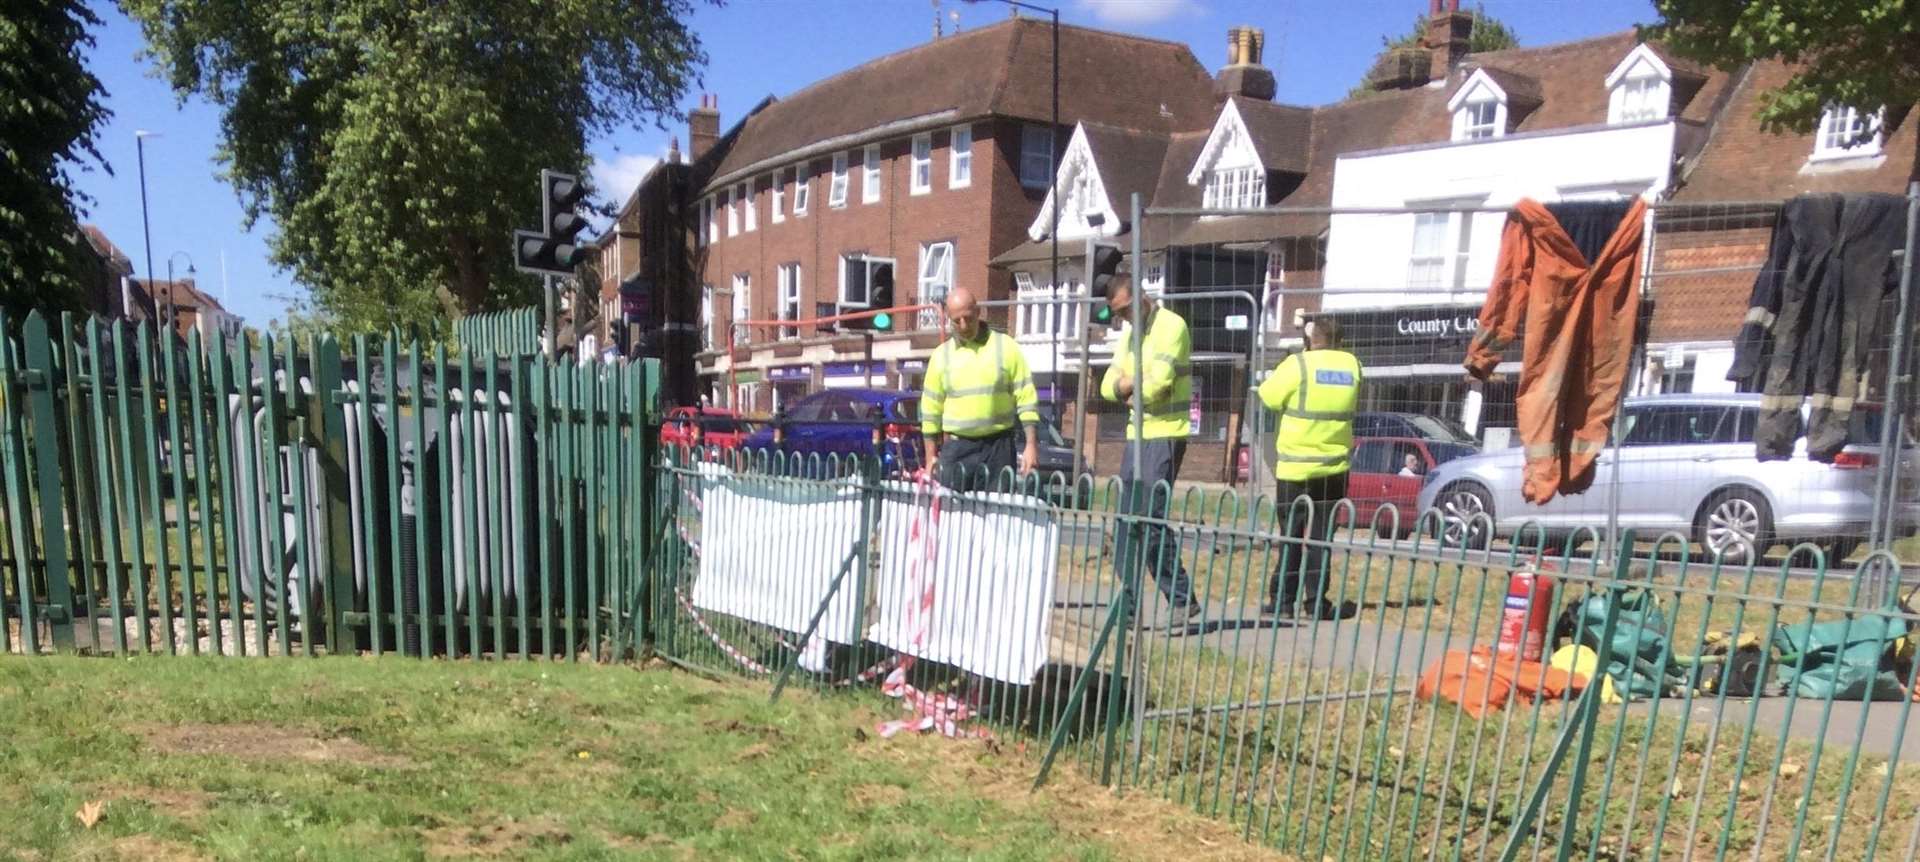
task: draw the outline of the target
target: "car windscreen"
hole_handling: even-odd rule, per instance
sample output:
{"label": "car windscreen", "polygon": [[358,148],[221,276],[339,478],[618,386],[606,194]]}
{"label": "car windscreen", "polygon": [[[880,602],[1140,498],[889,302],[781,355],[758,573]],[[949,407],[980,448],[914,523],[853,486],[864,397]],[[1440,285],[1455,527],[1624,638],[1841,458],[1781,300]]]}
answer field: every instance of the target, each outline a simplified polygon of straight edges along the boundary
{"label": "car windscreen", "polygon": [[1459,426],[1440,418],[1418,414],[1409,414],[1403,417],[1410,424],[1417,429],[1421,436],[1427,439],[1447,441],[1464,441],[1473,439]]}
{"label": "car windscreen", "polygon": [[744,433],[748,430],[745,424],[736,418],[720,416],[705,416],[700,419],[699,424],[707,433],[732,434]]}
{"label": "car windscreen", "polygon": [[1462,444],[1440,443],[1429,443],[1427,447],[1436,464],[1444,464],[1455,459],[1472,455],[1479,454],[1475,447]]}

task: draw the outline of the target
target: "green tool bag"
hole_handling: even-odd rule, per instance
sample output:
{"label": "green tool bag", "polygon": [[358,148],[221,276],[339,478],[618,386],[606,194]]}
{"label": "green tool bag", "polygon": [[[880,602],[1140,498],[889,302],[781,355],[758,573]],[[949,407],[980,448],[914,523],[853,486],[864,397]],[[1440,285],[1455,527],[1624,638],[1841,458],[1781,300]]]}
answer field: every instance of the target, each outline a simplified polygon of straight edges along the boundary
{"label": "green tool bag", "polygon": [[1908,632],[1907,622],[1899,617],[1870,612],[1848,619],[1780,626],[1774,641],[1778,674],[1786,688],[1804,698],[1846,700],[1898,700],[1906,698],[1893,649]]}
{"label": "green tool bag", "polygon": [[1618,690],[1628,699],[1648,698],[1686,684],[1685,674],[1673,663],[1666,634],[1666,620],[1655,597],[1644,589],[1629,589],[1621,592],[1612,637],[1606,644],[1600,643],[1608,616],[1609,598],[1606,592],[1591,592],[1581,600],[1566,607],[1559,628],[1560,632],[1595,651]]}

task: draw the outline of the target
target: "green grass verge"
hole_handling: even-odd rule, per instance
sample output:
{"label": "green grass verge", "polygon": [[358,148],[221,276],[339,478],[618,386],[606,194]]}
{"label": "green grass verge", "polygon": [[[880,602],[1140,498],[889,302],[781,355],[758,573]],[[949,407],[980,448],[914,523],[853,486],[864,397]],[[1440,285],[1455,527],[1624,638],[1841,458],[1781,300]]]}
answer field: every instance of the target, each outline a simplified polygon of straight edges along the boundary
{"label": "green grass verge", "polygon": [[[520,663],[491,664],[326,658],[289,660],[0,658],[0,806],[0,859],[370,859],[487,856],[541,859],[892,859],[1156,859],[1205,849],[1239,858],[1272,858],[1238,842],[1237,828],[1150,800],[1116,798],[1065,770],[1040,794],[1026,793],[1035,764],[1015,746],[908,736],[879,740],[870,729],[883,716],[870,701],[797,692],[770,706],[764,685],[712,682],[669,670]],[[85,810],[100,815],[90,827],[78,815]]]}

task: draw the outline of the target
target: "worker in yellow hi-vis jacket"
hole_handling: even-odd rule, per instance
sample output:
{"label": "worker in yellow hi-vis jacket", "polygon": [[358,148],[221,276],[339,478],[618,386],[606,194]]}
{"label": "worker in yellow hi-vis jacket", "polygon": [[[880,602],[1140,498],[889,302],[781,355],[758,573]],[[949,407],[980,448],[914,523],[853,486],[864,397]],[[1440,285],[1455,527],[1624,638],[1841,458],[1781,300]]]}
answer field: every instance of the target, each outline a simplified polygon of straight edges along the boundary
{"label": "worker in yellow hi-vis jacket", "polygon": [[[1284,358],[1257,390],[1265,407],[1280,414],[1276,440],[1277,519],[1294,547],[1284,549],[1270,583],[1262,615],[1332,620],[1352,617],[1357,610],[1352,602],[1334,603],[1325,598],[1326,541],[1330,540],[1334,504],[1346,495],[1353,440],[1353,420],[1363,373],[1357,357],[1342,348],[1342,335],[1337,322],[1323,317],[1308,324],[1307,349]],[[1308,505],[1294,505],[1303,497]]]}
{"label": "worker in yellow hi-vis jacket", "polygon": [[1021,477],[1031,474],[1038,460],[1038,398],[1024,354],[1013,338],[988,327],[982,321],[976,298],[962,287],[949,294],[944,305],[953,333],[929,358],[921,400],[921,421],[926,464],[943,485],[958,490],[990,489],[1012,478],[1007,474],[1014,466],[1018,435],[1024,434],[1024,448],[1019,450],[1018,470]]}
{"label": "worker in yellow hi-vis jacket", "polygon": [[[1144,328],[1141,349],[1141,380],[1135,381],[1131,331],[1123,333],[1100,387],[1103,399],[1131,405],[1135,389],[1139,390],[1143,415],[1128,423],[1128,445],[1122,461],[1123,500],[1128,512],[1145,518],[1134,527],[1146,565],[1169,604],[1173,624],[1184,624],[1201,614],[1201,604],[1193,598],[1190,579],[1180,558],[1180,542],[1165,525],[1172,489],[1192,430],[1190,412],[1193,388],[1191,369],[1191,336],[1185,319],[1146,295],[1136,297],[1131,278],[1123,274],[1114,276],[1106,288],[1107,301],[1115,320],[1127,320],[1131,303],[1139,300]],[[1124,565],[1130,543],[1126,524],[1122,523],[1115,558]],[[1134,474],[1134,449],[1140,452],[1141,472]]]}

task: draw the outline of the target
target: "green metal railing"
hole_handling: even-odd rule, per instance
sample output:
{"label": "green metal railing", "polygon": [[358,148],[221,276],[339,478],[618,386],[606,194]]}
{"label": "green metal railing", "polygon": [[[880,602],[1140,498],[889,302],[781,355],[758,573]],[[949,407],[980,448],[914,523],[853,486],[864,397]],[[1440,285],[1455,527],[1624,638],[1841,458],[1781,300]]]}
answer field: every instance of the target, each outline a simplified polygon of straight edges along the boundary
{"label": "green metal railing", "polygon": [[305,341],[175,338],[147,327],[63,317],[56,325],[35,313],[0,352],[0,628],[11,651],[71,650],[256,655],[354,652],[603,659],[630,653],[643,639],[638,600],[649,546],[629,540],[649,522],[659,384],[656,363],[549,364],[537,356],[470,346],[456,357],[389,337]]}
{"label": "green metal railing", "polygon": [[465,316],[457,321],[455,327],[456,342],[463,351],[477,351],[504,356],[529,356],[539,353],[542,328],[539,308],[523,308]]}
{"label": "green metal railing", "polygon": [[[1031,679],[1013,683],[921,659],[905,681],[965,706],[960,731],[1030,735],[1045,744],[1043,772],[1064,759],[1123,792],[1156,795],[1243,825],[1247,838],[1303,858],[1826,858],[1912,858],[1920,838],[1920,740],[1905,732],[1914,715],[1912,634],[1920,630],[1889,557],[1875,556],[1853,571],[1829,571],[1818,549],[1803,545],[1775,565],[1721,566],[1675,535],[1623,537],[1630,553],[1608,560],[1571,549],[1604,546],[1594,532],[1553,537],[1532,526],[1480,549],[1441,545],[1438,514],[1407,522],[1391,507],[1341,505],[1331,534],[1310,543],[1285,540],[1287,518],[1309,519],[1309,508],[1190,489],[1160,506],[1128,506],[1118,482],[1099,489],[1031,489],[1017,497],[947,496],[943,508],[1036,515],[1059,529],[1051,592],[1039,606],[999,575],[964,576],[933,604],[945,627],[986,640],[1012,617],[1048,621],[1047,662]],[[922,553],[897,520],[930,499],[907,482],[885,480],[871,460],[791,459],[682,451],[660,466],[649,617],[657,653],[688,667],[837,691],[871,692],[903,656],[872,634],[900,557]],[[1526,690],[1546,685],[1552,646],[1587,646],[1600,661],[1574,688],[1535,700],[1523,695],[1480,716],[1420,685],[1447,657],[1491,656],[1504,612],[1531,613],[1533,601],[1551,601],[1556,630],[1541,662],[1514,668]],[[1260,614],[1275,567],[1296,566],[1303,544],[1327,550],[1327,596],[1360,606],[1349,620],[1276,620]],[[731,612],[728,596],[697,595],[722,542],[728,554],[775,560],[782,587],[811,582],[813,594],[783,593],[751,613]],[[750,530],[706,510],[725,494],[842,526],[803,537],[772,519]],[[1204,608],[1193,620],[1173,615],[1148,572],[1177,553]],[[1551,598],[1508,600],[1511,577],[1545,568],[1558,585]],[[1171,531],[1160,559],[1140,559],[1131,536],[1151,526]],[[1493,683],[1478,676],[1457,691],[1459,701],[1486,700]],[[991,546],[978,551],[1027,559],[1024,547]],[[1603,699],[1602,673],[1621,700]]]}

